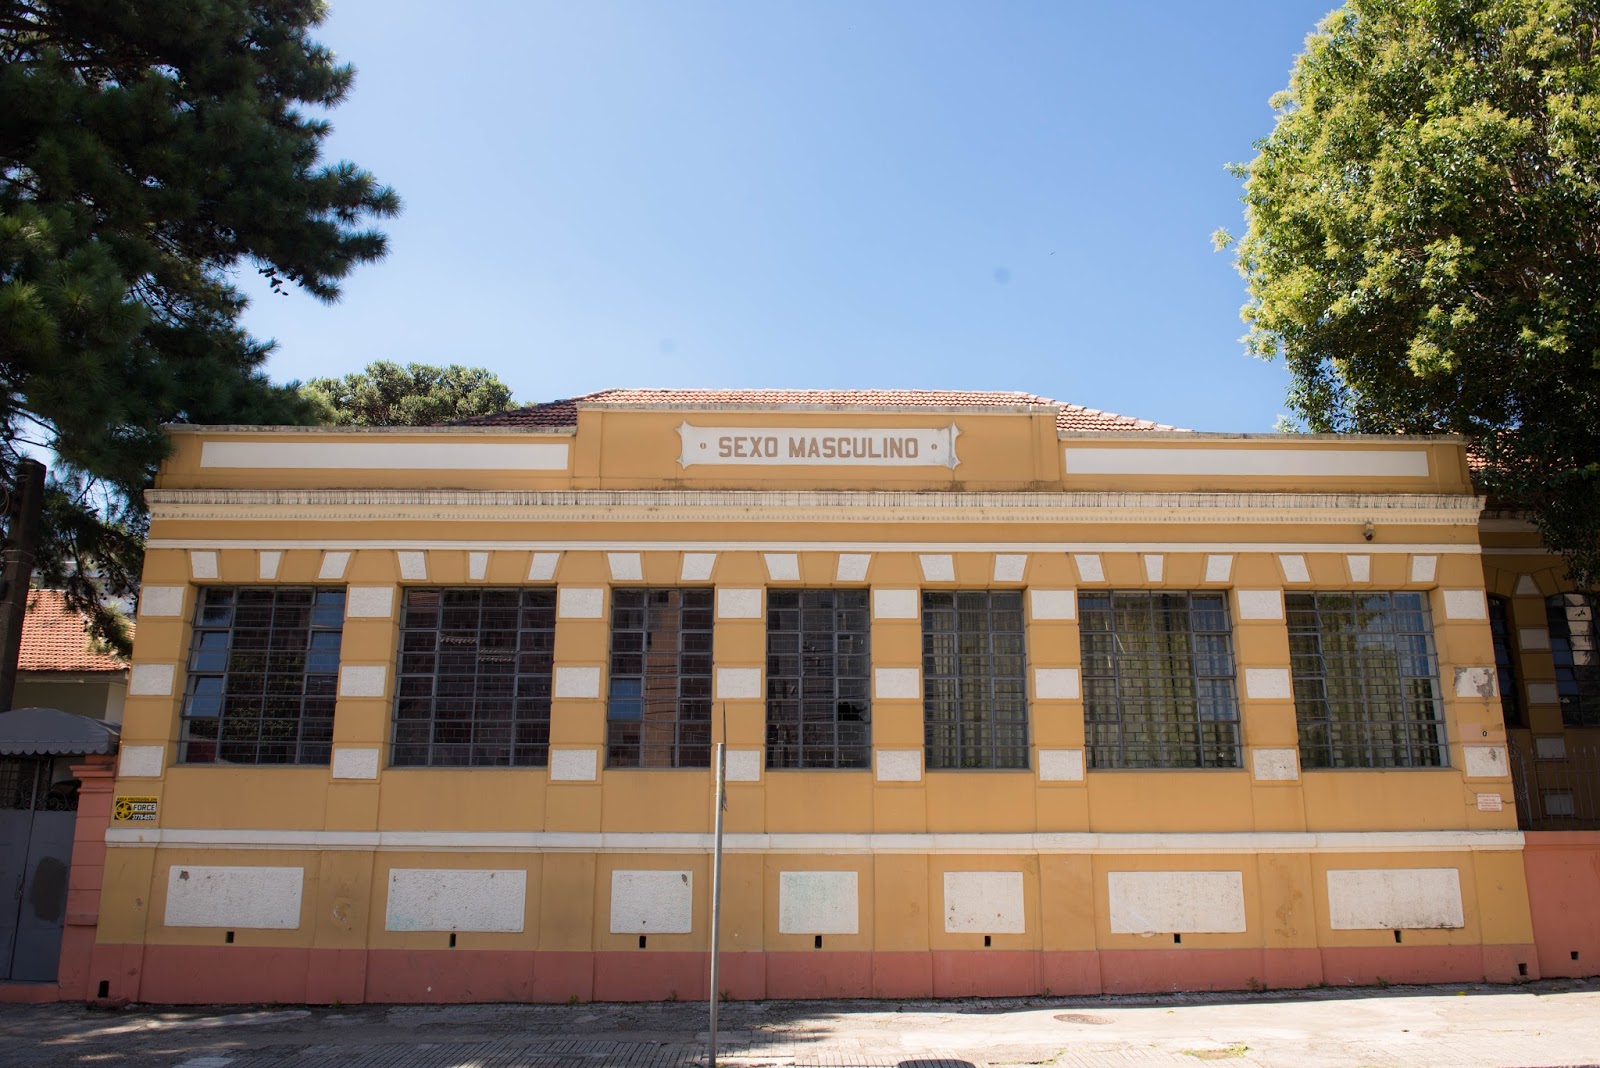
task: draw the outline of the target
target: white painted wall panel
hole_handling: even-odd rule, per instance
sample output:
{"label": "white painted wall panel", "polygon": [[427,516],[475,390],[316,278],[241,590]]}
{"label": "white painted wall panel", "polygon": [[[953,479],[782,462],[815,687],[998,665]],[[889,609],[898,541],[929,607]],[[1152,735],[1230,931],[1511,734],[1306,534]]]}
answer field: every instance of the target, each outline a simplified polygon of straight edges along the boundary
{"label": "white painted wall panel", "polygon": [[692,930],[693,902],[693,872],[681,870],[618,870],[612,872],[611,889],[610,932],[627,934],[688,933]]}
{"label": "white painted wall panel", "polygon": [[1487,605],[1484,591],[1480,589],[1445,589],[1442,593],[1446,618],[1453,619],[1487,619]]}
{"label": "white painted wall panel", "polygon": [[838,556],[836,571],[836,581],[843,582],[862,582],[866,580],[872,554],[857,554],[843,553]]}
{"label": "white painted wall panel", "polygon": [[918,590],[888,589],[873,589],[872,594],[874,619],[909,619],[914,620],[919,618],[920,596]]}
{"label": "white painted wall panel", "polygon": [[390,586],[351,586],[347,592],[346,618],[390,618],[393,612],[395,588]]}
{"label": "white painted wall panel", "polygon": [[685,553],[682,560],[681,571],[681,581],[706,581],[712,579],[717,553]]}
{"label": "white painted wall panel", "polygon": [[610,575],[614,581],[642,581],[642,558],[640,553],[607,553],[607,559]]}
{"label": "white painted wall panel", "polygon": [[1498,696],[1498,682],[1496,668],[1487,666],[1459,667],[1455,669],[1455,684],[1454,689],[1456,696],[1489,698]]}
{"label": "white painted wall panel", "polygon": [[190,558],[192,576],[197,579],[216,579],[219,575],[218,553],[214,551],[191,551]]}
{"label": "white painted wall panel", "polygon": [[932,582],[953,582],[955,578],[953,562],[953,556],[946,554],[920,554],[919,559],[921,570],[925,581]]}
{"label": "white painted wall panel", "polygon": [[1431,555],[1416,555],[1411,558],[1410,579],[1412,583],[1432,583],[1435,578],[1437,562],[1437,556]]}
{"label": "white painted wall panel", "polygon": [[1104,575],[1100,556],[1096,554],[1074,554],[1073,559],[1081,580],[1085,582],[1104,582]]}
{"label": "white painted wall panel", "polygon": [[282,551],[259,551],[258,556],[258,575],[261,580],[276,580],[282,556]]}
{"label": "white painted wall panel", "polygon": [[1245,668],[1245,686],[1246,696],[1253,699],[1289,699],[1292,695],[1289,668]]}
{"label": "white painted wall panel", "polygon": [[1347,566],[1351,580],[1356,583],[1365,583],[1370,581],[1370,567],[1371,559],[1370,555],[1347,554],[1346,559]]}
{"label": "white painted wall panel", "polygon": [[994,559],[993,572],[993,580],[997,582],[1021,582],[1025,575],[1028,558],[1027,554],[997,554]]}
{"label": "white painted wall panel", "polygon": [[1035,696],[1039,699],[1077,699],[1080,695],[1079,671],[1075,668],[1036,668],[1035,673]]}
{"label": "white painted wall panel", "polygon": [[331,764],[331,777],[335,779],[358,779],[369,780],[378,778],[379,768],[379,750],[374,748],[337,747],[333,752]]}
{"label": "white painted wall panel", "polygon": [[919,668],[875,668],[874,673],[874,688],[876,697],[884,699],[919,699],[923,697]]}
{"label": "white painted wall panel", "polygon": [[159,777],[163,772],[165,748],[161,745],[125,745],[119,750],[118,775],[122,777]]}
{"label": "white painted wall panel", "polygon": [[550,552],[537,552],[531,554],[528,578],[533,581],[550,581],[553,577],[561,554]]}
{"label": "white painted wall panel", "polygon": [[1304,556],[1299,554],[1279,554],[1279,563],[1286,582],[1295,583],[1307,583],[1311,580]]}
{"label": "white painted wall panel", "polygon": [[716,699],[755,699],[762,697],[762,670],[758,668],[716,668]]}
{"label": "white painted wall panel", "polygon": [[407,550],[396,552],[398,567],[402,579],[413,581],[424,581],[428,578],[427,557],[426,551],[417,551]]}
{"label": "white painted wall panel", "polygon": [[1207,556],[1205,571],[1205,582],[1224,583],[1230,581],[1233,562],[1233,555],[1224,555],[1214,554]]}
{"label": "white painted wall panel", "polygon": [[555,666],[554,671],[553,696],[557,698],[569,698],[573,699],[596,698],[600,697],[600,668],[596,666]]}
{"label": "white painted wall panel", "polygon": [[272,441],[265,442],[207,441],[202,444],[201,468],[397,470],[566,470],[568,461],[568,446],[563,443],[504,443],[402,442],[375,436],[367,440],[300,442]]}
{"label": "white painted wall panel", "polygon": [[881,749],[876,751],[876,779],[881,782],[919,782],[922,776],[922,750],[891,750]]}
{"label": "white painted wall panel", "polygon": [[605,598],[605,590],[597,588],[560,586],[557,592],[557,613],[559,618],[576,619],[603,619]]}
{"label": "white painted wall panel", "polygon": [[139,599],[139,612],[140,616],[159,617],[182,617],[186,586],[153,586],[147,585],[142,588]]}
{"label": "white painted wall panel", "polygon": [[1428,869],[1380,869],[1328,870],[1327,875],[1330,926],[1336,930],[1459,928],[1465,926],[1458,870],[1454,868]]}
{"label": "white painted wall panel", "polygon": [[346,665],[340,668],[339,696],[348,697],[384,697],[387,679],[388,667],[381,665]]}
{"label": "white painted wall panel", "polygon": [[348,551],[326,551],[323,555],[319,569],[319,579],[328,580],[335,580],[343,578],[352,553]]}
{"label": "white painted wall panel", "polygon": [[527,873],[519,870],[438,869],[394,869],[390,872],[386,913],[386,931],[453,931],[520,932],[524,929]]}
{"label": "white painted wall panel", "polygon": [[1238,589],[1234,592],[1238,603],[1239,618],[1246,620],[1280,620],[1284,618],[1283,598],[1281,589]]}
{"label": "white painted wall panel", "polygon": [[1144,554],[1142,559],[1147,581],[1153,583],[1161,582],[1164,574],[1164,556],[1160,554]]}
{"label": "white painted wall panel", "polygon": [[728,782],[760,782],[763,759],[763,750],[750,750],[728,749],[726,753],[726,777]]}
{"label": "white painted wall panel", "polygon": [[858,873],[854,871],[794,871],[779,873],[779,929],[781,933],[809,935],[854,934],[859,933],[859,906]]}
{"label": "white painted wall panel", "polygon": [[1041,782],[1053,782],[1082,781],[1084,776],[1083,750],[1078,749],[1044,749],[1039,751],[1038,777]]}
{"label": "white painted wall panel", "polygon": [[1246,475],[1302,477],[1381,477],[1416,478],[1428,476],[1428,458],[1425,450],[1327,448],[1293,449],[1237,447],[1233,448],[1121,448],[1068,446],[1065,450],[1065,469],[1072,474],[1143,475]]}
{"label": "white painted wall panel", "polygon": [[468,553],[468,568],[469,580],[480,581],[486,577],[490,554],[485,551],[474,551]]}
{"label": "white painted wall panel", "polygon": [[1022,872],[946,872],[944,876],[944,930],[951,933],[997,934],[1022,933],[1026,930]]}
{"label": "white painted wall panel", "polygon": [[1298,755],[1296,749],[1280,748],[1257,748],[1252,751],[1252,763],[1254,778],[1263,781],[1292,781],[1298,779]]}
{"label": "white painted wall panel", "polygon": [[206,927],[256,929],[298,929],[300,921],[304,868],[295,867],[194,866],[173,865],[169,870],[164,922],[167,927]]}
{"label": "white painted wall panel", "polygon": [[1246,931],[1242,873],[1237,871],[1138,871],[1108,873],[1110,925],[1114,933],[1149,934],[1176,933],[1237,933]]}
{"label": "white painted wall panel", "polygon": [[548,778],[553,782],[591,782],[597,779],[598,754],[596,749],[551,749],[549,756]]}
{"label": "white painted wall panel", "polygon": [[1074,590],[1066,589],[1034,589],[1029,591],[1032,616],[1033,620],[1075,620],[1076,595]]}
{"label": "white painted wall panel", "polygon": [[762,615],[762,603],[763,591],[757,587],[752,589],[719,587],[716,592],[717,608],[717,615],[722,618],[731,619],[759,619]]}
{"label": "white painted wall panel", "polygon": [[173,691],[175,675],[175,665],[168,663],[139,663],[133,665],[130,671],[127,693],[132,696],[170,696]]}
{"label": "white painted wall panel", "polygon": [[769,576],[774,581],[798,581],[800,577],[797,554],[774,553],[766,553],[764,557]]}

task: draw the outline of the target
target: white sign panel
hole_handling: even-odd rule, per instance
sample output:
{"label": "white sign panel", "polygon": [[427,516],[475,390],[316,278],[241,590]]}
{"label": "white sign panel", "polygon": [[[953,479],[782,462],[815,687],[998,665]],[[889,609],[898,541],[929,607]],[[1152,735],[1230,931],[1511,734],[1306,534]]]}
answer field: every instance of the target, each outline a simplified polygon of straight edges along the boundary
{"label": "white sign panel", "polygon": [[928,466],[954,468],[959,464],[955,447],[959,429],[953,424],[940,428],[797,428],[696,426],[685,423],[678,428],[682,443],[680,465],[842,466]]}

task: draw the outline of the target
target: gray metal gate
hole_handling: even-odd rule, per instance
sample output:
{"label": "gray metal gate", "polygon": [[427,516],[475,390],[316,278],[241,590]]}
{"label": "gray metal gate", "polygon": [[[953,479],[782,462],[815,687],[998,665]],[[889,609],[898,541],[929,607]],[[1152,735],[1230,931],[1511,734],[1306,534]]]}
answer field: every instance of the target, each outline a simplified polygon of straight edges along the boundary
{"label": "gray metal gate", "polygon": [[45,756],[0,756],[0,979],[48,982],[57,978],[77,806],[76,782],[52,785],[52,758]]}

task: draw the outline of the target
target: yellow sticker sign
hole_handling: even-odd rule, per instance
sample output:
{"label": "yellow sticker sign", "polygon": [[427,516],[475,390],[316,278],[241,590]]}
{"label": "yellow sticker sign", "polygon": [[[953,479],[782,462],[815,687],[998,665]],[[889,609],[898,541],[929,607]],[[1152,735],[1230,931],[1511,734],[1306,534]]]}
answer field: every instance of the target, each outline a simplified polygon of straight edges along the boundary
{"label": "yellow sticker sign", "polygon": [[114,821],[135,822],[153,822],[157,819],[158,798],[149,796],[118,796],[115,800],[113,810]]}

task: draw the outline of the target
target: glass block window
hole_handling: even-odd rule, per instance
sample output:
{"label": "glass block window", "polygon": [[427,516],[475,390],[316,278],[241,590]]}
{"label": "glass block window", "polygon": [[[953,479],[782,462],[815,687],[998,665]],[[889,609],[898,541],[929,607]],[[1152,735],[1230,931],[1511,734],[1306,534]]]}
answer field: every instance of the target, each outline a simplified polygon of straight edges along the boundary
{"label": "glass block window", "polygon": [[1488,599],[1488,610],[1504,720],[1508,726],[1522,726],[1523,714],[1516,664],[1516,650],[1508,599],[1491,595]]}
{"label": "glass block window", "polygon": [[1310,768],[1436,767],[1446,765],[1445,736],[1437,661],[1426,592],[1330,592],[1286,594],[1292,672],[1302,766]]}
{"label": "glass block window", "polygon": [[1585,593],[1563,593],[1547,598],[1546,611],[1563,721],[1566,726],[1600,727],[1600,663],[1597,659],[1595,600],[1593,595]]}
{"label": "glass block window", "polygon": [[200,592],[193,630],[183,705],[179,760],[190,763],[284,764],[327,765],[330,760],[335,700],[345,602],[344,589],[297,587],[205,587]]}
{"label": "glass block window", "polygon": [[397,676],[392,765],[399,766],[543,767],[548,761],[555,620],[555,590],[535,587],[515,589],[463,589],[407,588],[404,592]]}
{"label": "glass block window", "polygon": [[1226,595],[1220,592],[1084,591],[1079,593],[1083,691],[1089,765],[1093,768],[1159,768],[1240,767],[1240,730],[1230,618]]}
{"label": "glass block window", "polygon": [[870,768],[870,617],[867,591],[863,589],[769,590],[767,594],[767,767],[772,768]]}
{"label": "glass block window", "polygon": [[641,768],[710,767],[713,592],[711,588],[621,589],[613,590],[609,689],[607,766]]}
{"label": "glass block window", "polygon": [[988,591],[923,591],[922,606],[926,766],[931,769],[1023,769],[1029,766],[1022,593],[1013,589]]}

